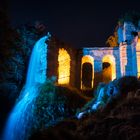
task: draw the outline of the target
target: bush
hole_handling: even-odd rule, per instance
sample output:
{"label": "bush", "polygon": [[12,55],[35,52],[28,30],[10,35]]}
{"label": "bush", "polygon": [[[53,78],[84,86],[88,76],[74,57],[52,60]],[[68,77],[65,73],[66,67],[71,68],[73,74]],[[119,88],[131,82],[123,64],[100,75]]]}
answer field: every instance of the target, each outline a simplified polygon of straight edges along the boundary
{"label": "bush", "polygon": [[[50,139],[48,140],[55,139],[65,139],[63,140],[72,139],[76,139],[78,138],[83,140],[98,139],[107,139],[112,140],[122,139],[127,140],[127,139],[131,140],[135,140],[140,138],[140,119],[139,121],[140,113],[140,106],[139,85],[139,81],[134,77],[127,76],[122,78],[118,80],[113,81],[114,85],[118,87],[121,92],[125,93],[125,98],[122,96],[117,96],[117,98],[113,98],[106,106],[106,107],[93,113],[94,114],[90,114],[84,118],[79,120],[73,119],[63,121],[55,126],[48,129],[44,129],[41,131],[36,132],[33,136],[32,134],[31,140],[37,138],[35,139],[41,140]],[[134,95],[128,98],[126,96],[131,91],[132,91]],[[101,84],[98,88],[100,89],[103,85]],[[112,84],[112,81],[111,83],[108,85]],[[108,87],[107,85],[106,88]]]}
{"label": "bush", "polygon": [[117,82],[117,84],[119,88],[120,92],[123,97],[126,97],[128,93],[128,92],[133,91],[135,92],[139,87],[140,89],[140,83],[136,77],[132,76],[127,76],[120,78]]}
{"label": "bush", "polygon": [[80,94],[76,89],[68,87],[56,86],[50,81],[48,80],[46,83],[40,86],[40,92],[35,103],[35,107],[33,113],[34,111],[34,116],[36,116],[36,120],[34,122],[33,129],[32,127],[33,132],[47,128],[51,126],[51,127],[55,125],[59,122],[64,120],[64,119],[73,117],[75,114],[77,109],[83,106],[87,101],[84,97],[80,95]]}

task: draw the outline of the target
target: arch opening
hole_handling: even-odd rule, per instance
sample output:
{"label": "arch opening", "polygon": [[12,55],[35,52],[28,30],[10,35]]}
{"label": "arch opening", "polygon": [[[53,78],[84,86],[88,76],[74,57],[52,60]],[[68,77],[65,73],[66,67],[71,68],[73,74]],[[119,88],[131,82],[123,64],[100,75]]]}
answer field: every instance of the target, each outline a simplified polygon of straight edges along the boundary
{"label": "arch opening", "polygon": [[59,49],[58,60],[58,84],[69,84],[70,82],[70,60],[71,62],[70,56],[67,51],[63,48],[61,48]]}
{"label": "arch opening", "polygon": [[88,55],[82,57],[81,72],[81,89],[84,90],[92,89],[94,84],[94,61],[93,57],[92,57]]}
{"label": "arch opening", "polygon": [[114,56],[111,55],[107,55],[103,57],[102,62],[102,68],[103,82],[107,83],[115,79],[116,77],[116,64]]}

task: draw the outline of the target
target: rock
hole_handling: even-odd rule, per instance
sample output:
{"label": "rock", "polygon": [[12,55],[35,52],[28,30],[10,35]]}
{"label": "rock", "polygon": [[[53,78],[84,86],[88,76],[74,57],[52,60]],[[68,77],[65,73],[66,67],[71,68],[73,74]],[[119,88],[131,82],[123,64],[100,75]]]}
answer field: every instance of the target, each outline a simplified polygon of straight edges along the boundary
{"label": "rock", "polygon": [[135,97],[140,97],[140,89],[138,89],[135,94]]}

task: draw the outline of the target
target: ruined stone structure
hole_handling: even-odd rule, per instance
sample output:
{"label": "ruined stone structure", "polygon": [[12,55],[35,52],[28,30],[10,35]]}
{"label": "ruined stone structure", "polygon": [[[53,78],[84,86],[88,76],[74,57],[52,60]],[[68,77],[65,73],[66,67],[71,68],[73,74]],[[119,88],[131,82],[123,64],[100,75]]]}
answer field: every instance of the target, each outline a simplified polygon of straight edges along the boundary
{"label": "ruined stone structure", "polygon": [[122,26],[118,28],[118,40],[119,46],[113,47],[95,47],[76,49],[57,40],[53,38],[51,40],[49,43],[48,48],[48,67],[47,71],[48,73],[48,77],[55,76],[57,77],[57,83],[60,84],[64,84],[73,86],[83,90],[91,89],[97,86],[99,82],[103,82],[108,83],[108,82],[126,75],[139,77],[140,75],[140,41],[138,33],[139,33],[139,28],[137,28],[131,23],[127,22]]}

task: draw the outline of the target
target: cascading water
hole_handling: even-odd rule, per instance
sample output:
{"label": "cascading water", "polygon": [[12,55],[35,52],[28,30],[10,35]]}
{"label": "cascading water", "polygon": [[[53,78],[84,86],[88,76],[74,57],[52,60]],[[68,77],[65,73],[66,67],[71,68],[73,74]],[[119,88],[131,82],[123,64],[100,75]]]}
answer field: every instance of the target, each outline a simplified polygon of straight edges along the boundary
{"label": "cascading water", "polygon": [[27,140],[30,132],[31,126],[34,121],[34,116],[33,118],[32,113],[34,106],[34,102],[36,98],[38,95],[38,88],[37,83],[44,83],[46,79],[47,60],[47,44],[45,44],[45,41],[49,39],[49,33],[48,36],[42,37],[35,45],[32,52],[28,69],[28,71],[25,85],[20,94],[20,96],[19,100],[12,111],[8,119],[6,126],[4,130],[3,140]]}
{"label": "cascading water", "polygon": [[92,110],[93,111],[97,111],[100,105],[104,106],[105,105],[103,101],[104,100],[105,92],[104,93],[105,88],[103,87],[101,87],[99,91],[97,92],[99,92],[96,100],[94,101],[92,107],[91,105],[91,109],[87,111],[80,112],[79,115],[78,113],[76,117],[79,119],[81,119],[86,113],[91,111]]}
{"label": "cascading water", "polygon": [[104,95],[104,87],[102,87],[99,92],[99,94],[96,101],[92,106],[92,110],[97,110],[103,99]]}

